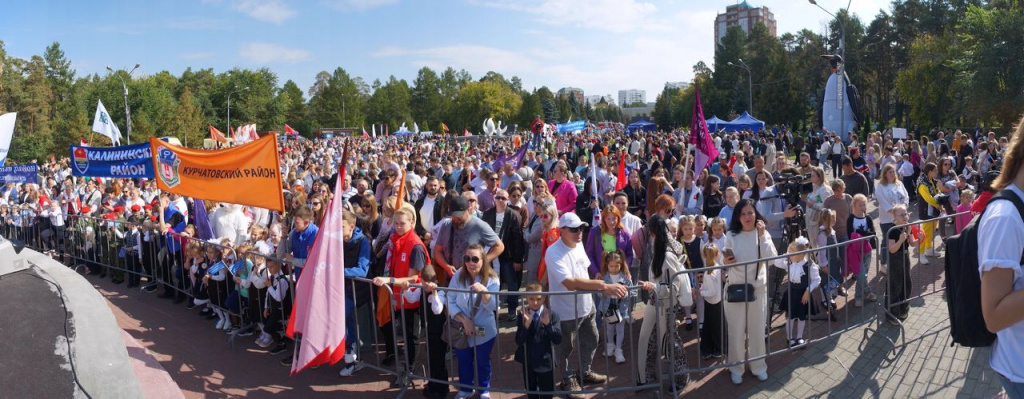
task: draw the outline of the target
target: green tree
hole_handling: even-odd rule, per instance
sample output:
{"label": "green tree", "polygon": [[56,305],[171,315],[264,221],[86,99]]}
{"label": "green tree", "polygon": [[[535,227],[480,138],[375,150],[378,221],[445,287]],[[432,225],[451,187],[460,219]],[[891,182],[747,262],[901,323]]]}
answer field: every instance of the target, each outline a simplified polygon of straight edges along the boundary
{"label": "green tree", "polygon": [[951,45],[948,37],[937,37],[929,35],[922,35],[911,46],[910,65],[899,73],[896,84],[901,98],[910,105],[910,114],[915,125],[940,126],[951,119],[951,114],[955,112],[952,92],[955,74],[955,70],[948,66],[951,56],[947,51]]}
{"label": "green tree", "polygon": [[954,66],[959,72],[959,93],[963,93],[962,105],[974,121],[998,121],[1004,129],[1010,128],[1024,109],[1024,28],[1024,12],[1018,2],[1016,7],[1000,7],[987,10],[974,5],[968,9],[959,30],[957,37],[963,50],[955,59]]}
{"label": "green tree", "polygon": [[23,162],[32,159],[42,160],[51,151],[50,115],[53,96],[46,78],[46,68],[44,58],[34,55],[28,63],[24,72],[26,76],[23,88],[24,92],[24,101],[19,104],[18,119],[14,134],[18,139],[12,141],[9,157]]}
{"label": "green tree", "polygon": [[171,132],[181,140],[189,146],[201,146],[204,138],[208,137],[207,132],[202,113],[192,97],[191,88],[185,87],[178,99],[177,107],[174,118],[171,119]]}
{"label": "green tree", "polygon": [[438,75],[434,71],[427,67],[423,67],[418,72],[411,91],[411,101],[410,103],[413,119],[432,126],[438,126],[438,130],[444,114],[444,110],[445,102],[441,92],[441,81]]}
{"label": "green tree", "polygon": [[[358,127],[364,124],[365,117],[363,112],[365,99],[361,84],[350,76],[343,68],[339,67],[333,73],[321,72],[310,91],[311,96],[310,103],[311,115],[317,127]],[[392,130],[398,127],[392,126]]]}
{"label": "green tree", "polygon": [[309,119],[309,114],[303,91],[291,80],[287,80],[278,95],[278,100],[285,108],[285,123],[295,129],[302,135],[308,138],[313,138],[312,125]]}
{"label": "green tree", "polygon": [[518,114],[522,105],[522,98],[508,86],[492,81],[485,82],[471,82],[462,87],[457,95],[454,107],[460,117],[458,121],[460,127],[472,128],[477,126],[488,117],[497,120],[508,121]]}

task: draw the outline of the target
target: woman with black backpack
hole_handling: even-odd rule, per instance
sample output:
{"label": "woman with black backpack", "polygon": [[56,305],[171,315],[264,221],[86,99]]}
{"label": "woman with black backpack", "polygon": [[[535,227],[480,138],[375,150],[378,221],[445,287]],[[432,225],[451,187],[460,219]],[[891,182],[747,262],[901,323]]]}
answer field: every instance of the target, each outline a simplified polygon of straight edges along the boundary
{"label": "woman with black backpack", "polygon": [[[987,206],[978,223],[978,259],[981,276],[981,307],[987,329],[996,334],[990,364],[1010,398],[1024,398],[1024,364],[1020,360],[1024,355],[1024,274],[1021,264],[1024,252],[1024,221],[1022,215],[1024,196],[1024,119],[1017,126],[1004,162],[1002,172],[993,184],[993,189],[1002,190]],[[1007,201],[996,201],[1006,194],[1010,194]]]}

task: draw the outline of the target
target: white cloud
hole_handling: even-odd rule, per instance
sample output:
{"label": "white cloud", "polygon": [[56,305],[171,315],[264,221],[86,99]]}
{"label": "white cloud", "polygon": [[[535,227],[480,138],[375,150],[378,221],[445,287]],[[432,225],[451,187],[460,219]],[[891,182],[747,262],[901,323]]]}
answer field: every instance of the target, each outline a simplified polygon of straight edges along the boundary
{"label": "white cloud", "polygon": [[231,4],[234,9],[247,15],[257,20],[274,23],[280,25],[285,21],[295,16],[296,11],[281,0],[236,0]]}
{"label": "white cloud", "polygon": [[390,5],[398,3],[399,0],[325,0],[324,4],[332,8],[342,10],[365,10]]}
{"label": "white cloud", "polygon": [[238,55],[243,59],[251,63],[257,64],[280,63],[295,63],[307,60],[312,56],[308,50],[293,48],[271,43],[243,43],[238,50]]}
{"label": "white cloud", "polygon": [[657,8],[652,2],[636,0],[528,0],[515,3],[487,0],[470,0],[471,4],[535,14],[537,22],[552,26],[573,26],[618,33],[634,32],[641,27],[662,31],[669,30],[668,26],[657,21]]}

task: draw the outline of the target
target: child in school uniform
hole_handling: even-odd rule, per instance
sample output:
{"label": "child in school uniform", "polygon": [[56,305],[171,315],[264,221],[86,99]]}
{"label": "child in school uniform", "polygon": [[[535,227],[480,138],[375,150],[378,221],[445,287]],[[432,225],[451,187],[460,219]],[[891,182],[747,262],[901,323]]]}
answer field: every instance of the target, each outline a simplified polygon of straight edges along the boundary
{"label": "child in school uniform", "polygon": [[959,203],[955,210],[957,214],[955,222],[955,230],[958,235],[970,222],[974,216],[971,212],[970,214],[971,206],[975,199],[975,191],[968,189],[966,189],[960,194]]}
{"label": "child in school uniform", "polygon": [[[606,319],[604,324],[606,335],[606,349],[604,355],[608,357],[614,356],[616,363],[620,364],[625,362],[622,346],[625,335],[624,331],[628,308],[625,301],[602,294],[599,311],[602,318],[612,312],[618,315],[618,323],[609,323]],[[629,285],[632,280],[625,262],[625,257],[621,251],[615,251],[605,253],[601,268],[603,279],[606,284],[620,284]]]}
{"label": "child in school uniform", "polygon": [[269,260],[267,264],[269,277],[264,283],[268,287],[264,307],[264,315],[265,323],[264,332],[270,335],[272,346],[269,352],[273,356],[287,351],[287,339],[282,333],[291,311],[291,297],[289,293],[291,286],[291,280],[283,273],[281,261],[276,260]]}
{"label": "child in school uniform", "polygon": [[217,255],[216,251],[207,251],[204,256],[204,247],[200,242],[194,241],[188,241],[187,248],[190,255],[189,259],[190,263],[187,268],[190,282],[189,286],[193,288],[193,302],[195,306],[204,306],[199,314],[208,318],[214,318],[215,316],[212,309],[209,305],[209,298],[208,291],[201,285],[208,268],[212,265],[211,260],[206,255]]}
{"label": "child in school uniform", "polygon": [[[685,269],[699,269],[705,267],[701,254],[702,241],[696,230],[695,216],[685,215],[679,218],[678,226],[679,240],[683,248],[683,252],[686,256],[685,263]],[[692,316],[692,308],[688,306],[684,308],[685,313],[684,326],[687,331],[692,331],[693,327]],[[703,306],[703,299],[699,296],[695,302],[697,309],[697,318],[698,328],[703,322],[702,312]],[[698,281],[691,275],[691,286],[696,286]]]}
{"label": "child in school uniform", "polygon": [[553,345],[559,345],[562,341],[562,332],[560,328],[560,321],[556,314],[545,305],[545,296],[539,294],[542,290],[542,286],[536,282],[531,282],[524,287],[526,304],[520,311],[517,317],[517,329],[515,339],[518,347],[513,359],[523,365],[523,372],[526,389],[531,393],[527,395],[527,399],[551,398],[551,395],[542,395],[534,392],[546,392],[554,390],[554,370]]}
{"label": "child in school uniform", "polygon": [[[704,324],[700,330],[700,353],[703,360],[723,358],[724,336],[724,318],[722,301],[722,269],[715,269],[705,271],[702,276],[699,289],[704,303]],[[703,246],[702,255],[706,267],[720,266],[722,257],[717,244],[708,243]]]}
{"label": "child in school uniform", "polygon": [[[811,293],[820,286],[821,279],[818,266],[807,254],[796,254],[788,257],[775,260],[774,265],[788,272],[790,282],[788,291],[783,294],[781,306],[787,312],[786,332],[790,348],[806,345],[803,334],[809,314],[815,313],[815,307],[811,306]],[[787,253],[797,253],[809,249],[809,240],[805,237],[799,237],[787,247]]]}

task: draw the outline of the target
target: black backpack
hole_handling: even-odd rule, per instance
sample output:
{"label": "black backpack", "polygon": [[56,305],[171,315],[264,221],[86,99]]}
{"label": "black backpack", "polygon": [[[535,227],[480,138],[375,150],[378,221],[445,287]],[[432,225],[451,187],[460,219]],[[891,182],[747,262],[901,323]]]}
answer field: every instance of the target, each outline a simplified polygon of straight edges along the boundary
{"label": "black backpack", "polygon": [[[947,251],[945,255],[946,290],[947,304],[950,321],[950,331],[953,341],[950,345],[957,344],[966,347],[987,347],[993,345],[996,335],[987,329],[982,313],[980,289],[981,285],[978,258],[978,229],[983,213],[971,221],[959,234],[949,238],[946,242]],[[1009,200],[1014,204],[1020,214],[1024,217],[1024,203],[1015,193],[1002,189],[989,200],[989,205],[996,200]],[[1020,262],[1024,265],[1024,253]]]}

